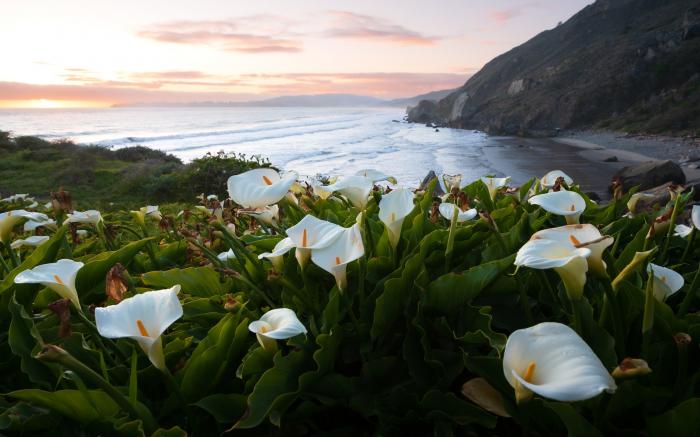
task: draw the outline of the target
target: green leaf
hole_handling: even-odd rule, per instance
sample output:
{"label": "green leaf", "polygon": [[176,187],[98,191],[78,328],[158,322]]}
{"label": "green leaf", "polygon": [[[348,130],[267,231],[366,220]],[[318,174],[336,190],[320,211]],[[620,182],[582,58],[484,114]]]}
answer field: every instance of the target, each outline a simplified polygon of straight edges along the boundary
{"label": "green leaf", "polygon": [[241,418],[245,413],[247,406],[247,396],[242,394],[228,394],[218,393],[203,398],[192,404],[204,410],[208,413],[213,416],[216,421],[220,423],[231,423]]}
{"label": "green leaf", "polygon": [[36,389],[27,389],[10,392],[8,396],[29,402],[33,404],[47,408],[82,424],[87,424],[113,417],[119,412],[119,408],[109,395],[100,390],[88,390],[86,396],[79,390],[60,390],[52,392]]}
{"label": "green leaf", "polygon": [[34,357],[44,344],[42,337],[35,325],[33,319],[29,316],[24,307],[17,302],[13,294],[12,298],[9,304],[9,310],[12,316],[8,332],[8,343],[13,353],[20,357],[21,369],[31,380],[41,386],[49,388],[55,379],[55,376],[47,364],[39,361]]}
{"label": "green leaf", "polygon": [[693,398],[687,400],[668,411],[655,417],[647,418],[647,428],[650,435],[659,436],[664,435],[676,437],[694,437],[700,435],[700,416],[698,413],[700,410],[700,398]]}
{"label": "green leaf", "polygon": [[173,269],[165,271],[154,271],[146,273],[142,275],[142,282],[147,286],[160,289],[165,288],[169,288],[177,284],[181,285],[181,291],[186,294],[199,297],[209,297],[224,294],[228,291],[228,287],[221,283],[219,275],[213,268],[207,266],[205,267],[193,267],[182,269]]}
{"label": "green leaf", "polygon": [[233,428],[253,428],[259,425],[270,412],[276,399],[283,394],[295,391],[298,386],[298,378],[301,373],[305,359],[304,353],[300,351],[293,351],[285,356],[278,352],[274,359],[274,366],[265,372],[255,386],[253,391],[248,398],[248,414],[235,424]]}
{"label": "green leaf", "polygon": [[459,311],[462,306],[468,303],[513,265],[515,254],[502,259],[478,265],[462,273],[449,273],[439,277],[430,283],[427,293],[421,296],[427,309],[435,309],[447,314],[452,314]]}
{"label": "green leaf", "polygon": [[[81,302],[86,302],[82,299],[86,294],[103,284],[107,273],[115,264],[120,263],[127,266],[134,256],[144,247],[146,243],[153,239],[149,238],[130,243],[115,251],[104,252],[89,259],[79,271],[76,278],[76,287],[81,297]],[[100,289],[99,295],[103,296],[103,291]]]}
{"label": "green leaf", "polygon": [[567,428],[569,437],[602,437],[602,435],[599,431],[577,412],[573,406],[567,403],[559,402],[546,402],[545,405],[557,414]]}
{"label": "green leaf", "polygon": [[223,380],[227,373],[232,377],[238,362],[240,361],[252,340],[247,328],[248,318],[241,320],[239,315],[227,314],[211,329],[207,335],[196,347],[182,372],[181,387],[182,393],[188,401],[196,401],[210,393]]}

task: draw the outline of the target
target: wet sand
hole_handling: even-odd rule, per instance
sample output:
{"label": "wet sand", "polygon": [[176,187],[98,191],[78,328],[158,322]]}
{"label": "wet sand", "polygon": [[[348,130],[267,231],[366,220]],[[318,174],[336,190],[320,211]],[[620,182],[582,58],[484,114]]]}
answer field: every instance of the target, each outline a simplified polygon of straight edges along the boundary
{"label": "wet sand", "polygon": [[[603,199],[609,198],[607,191],[614,173],[626,166],[641,162],[650,161],[655,159],[640,154],[609,149],[590,143],[586,144],[563,141],[559,138],[555,139],[541,138],[491,137],[493,146],[484,148],[484,157],[488,162],[489,167],[497,169],[499,173],[511,176],[513,184],[520,184],[535,176],[541,177],[549,171],[559,169],[570,175],[581,187],[584,192],[594,192]],[[604,162],[605,159],[616,155],[619,162]]]}

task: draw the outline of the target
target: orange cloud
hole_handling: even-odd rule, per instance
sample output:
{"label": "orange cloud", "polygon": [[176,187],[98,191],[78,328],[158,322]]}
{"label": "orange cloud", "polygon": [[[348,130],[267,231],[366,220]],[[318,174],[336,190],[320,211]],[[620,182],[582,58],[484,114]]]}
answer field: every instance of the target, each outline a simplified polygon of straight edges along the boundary
{"label": "orange cloud", "polygon": [[362,14],[346,11],[332,11],[328,13],[333,17],[333,27],[324,33],[328,36],[339,38],[346,38],[379,41],[406,46],[411,45],[434,45],[439,38],[432,36],[427,36],[380,18]]}
{"label": "orange cloud", "polygon": [[[180,76],[201,78],[190,81],[175,79],[171,80],[151,81],[150,77],[178,77],[174,72],[143,72],[127,74],[128,81],[100,80],[91,76],[86,77],[95,80],[65,85],[44,85],[13,82],[0,82],[0,101],[20,101],[37,100],[94,102],[105,105],[129,103],[178,103],[201,102],[228,102],[260,99],[283,95],[341,93],[365,95],[386,98],[406,97],[442,89],[456,88],[466,81],[465,75],[456,73],[417,73],[395,72],[353,73],[297,73],[275,74],[250,74],[235,76],[212,76],[190,72]],[[146,81],[138,82],[137,77],[143,77]]]}
{"label": "orange cloud", "polygon": [[141,37],[167,43],[211,46],[223,48],[224,50],[251,53],[290,52],[297,52],[302,50],[301,42],[285,37],[273,37],[267,32],[254,33],[242,30],[242,23],[254,22],[262,18],[271,19],[270,15],[262,17],[251,17],[223,20],[175,21],[156,24],[151,28],[143,30],[137,33]]}

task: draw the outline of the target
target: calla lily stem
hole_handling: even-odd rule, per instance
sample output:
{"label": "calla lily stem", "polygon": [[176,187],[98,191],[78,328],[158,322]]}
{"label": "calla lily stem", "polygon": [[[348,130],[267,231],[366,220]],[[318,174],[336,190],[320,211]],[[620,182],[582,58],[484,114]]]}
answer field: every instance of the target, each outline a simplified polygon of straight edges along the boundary
{"label": "calla lily stem", "polygon": [[696,234],[696,230],[695,226],[693,226],[686,246],[681,258],[680,263],[684,263],[690,251],[690,250],[694,243],[694,241]]}
{"label": "calla lily stem", "polygon": [[450,225],[448,236],[447,245],[445,253],[445,271],[446,273],[450,271],[451,258],[453,253],[455,236],[458,218],[459,209],[455,207],[453,213],[451,220]]}
{"label": "calla lily stem", "polygon": [[686,315],[689,309],[693,299],[697,292],[698,286],[700,283],[700,263],[697,270],[695,274],[692,282],[679,308],[678,312],[678,316],[682,317]]}
{"label": "calla lily stem", "polygon": [[606,314],[611,314],[613,326],[613,331],[615,342],[615,346],[618,357],[625,357],[625,333],[623,316],[618,303],[617,298],[612,286],[610,279],[606,277],[601,280],[605,296],[605,300],[601,314],[601,321],[605,318]]}
{"label": "calla lily stem", "polygon": [[134,419],[140,420],[143,422],[146,432],[150,434],[157,429],[156,423],[149,410],[139,409],[130,402],[128,398],[121,393],[96,372],[78,360],[69,353],[58,346],[50,345],[46,345],[42,351],[36,357],[38,360],[58,363],[79,374],[82,378],[86,379],[102,389],[125,411]]}
{"label": "calla lily stem", "polygon": [[666,260],[666,258],[670,243],[672,237],[675,229],[675,225],[678,214],[680,202],[681,202],[681,195],[677,195],[675,199],[674,205],[672,213],[670,220],[670,224],[667,233],[662,253],[661,252],[660,260]]}

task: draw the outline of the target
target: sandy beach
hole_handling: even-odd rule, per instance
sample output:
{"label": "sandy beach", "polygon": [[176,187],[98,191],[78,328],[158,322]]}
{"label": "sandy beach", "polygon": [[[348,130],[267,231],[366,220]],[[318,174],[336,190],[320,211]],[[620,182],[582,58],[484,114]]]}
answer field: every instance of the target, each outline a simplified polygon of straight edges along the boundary
{"label": "sandy beach", "polygon": [[544,175],[548,170],[559,169],[565,171],[587,192],[594,192],[604,199],[608,197],[607,189],[614,173],[626,166],[649,161],[670,159],[680,163],[689,181],[700,178],[700,170],[695,167],[700,161],[700,147],[695,139],[689,139],[666,137],[632,137],[613,132],[579,131],[565,133],[560,137],[546,138],[491,137],[492,145],[484,148],[484,154],[489,166],[504,174],[511,176],[514,183],[522,183],[534,175]]}

